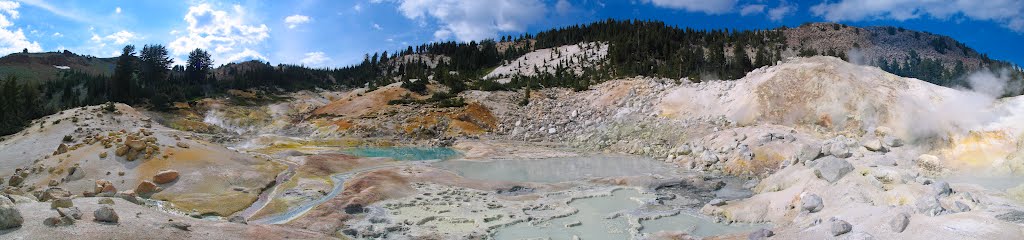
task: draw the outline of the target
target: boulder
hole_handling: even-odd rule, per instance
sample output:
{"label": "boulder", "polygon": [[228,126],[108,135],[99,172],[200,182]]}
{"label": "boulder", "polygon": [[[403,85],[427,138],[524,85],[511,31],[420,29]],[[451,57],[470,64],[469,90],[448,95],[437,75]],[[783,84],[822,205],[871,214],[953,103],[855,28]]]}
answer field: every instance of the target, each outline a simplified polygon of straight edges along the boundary
{"label": "boulder", "polygon": [[869,139],[862,143],[862,144],[867,150],[877,152],[881,151],[885,151],[881,141],[878,139]]}
{"label": "boulder", "polygon": [[803,146],[797,156],[798,163],[804,163],[818,159],[821,155],[821,146],[816,144],[808,144]]}
{"label": "boulder", "polygon": [[58,147],[54,155],[57,155],[67,153],[69,149],[68,145],[64,144],[66,143],[61,143]]}
{"label": "boulder", "polygon": [[936,172],[941,172],[943,168],[942,164],[939,159],[939,158],[933,155],[925,154],[921,154],[916,160],[917,166],[925,170]]}
{"label": "boulder", "polygon": [[847,158],[852,156],[853,155],[852,151],[850,151],[849,147],[844,144],[844,143],[839,142],[835,142],[829,145],[829,154],[835,157],[840,158]]}
{"label": "boulder", "polygon": [[726,201],[722,200],[724,199],[715,198],[717,199],[712,199],[708,204],[712,206],[722,206],[726,205]]}
{"label": "boulder", "polygon": [[71,199],[66,197],[62,197],[62,198],[53,199],[51,202],[51,209],[68,208],[70,208],[74,206],[74,205]]}
{"label": "boulder", "polygon": [[172,182],[178,179],[179,175],[178,171],[172,170],[164,170],[154,175],[153,180],[154,183],[159,184],[164,184]]}
{"label": "boulder", "polygon": [[941,215],[945,209],[941,205],[940,201],[935,197],[924,197],[916,201],[915,206],[919,213],[931,216]]}
{"label": "boulder", "polygon": [[932,188],[936,195],[939,196],[948,196],[953,193],[953,191],[948,183],[944,181],[937,181],[939,182],[932,183]]}
{"label": "boulder", "polygon": [[765,228],[761,228],[752,232],[748,235],[748,240],[762,240],[767,239],[770,237],[774,236],[774,232],[770,230]]}
{"label": "boulder", "polygon": [[140,140],[130,140],[126,142],[126,146],[127,146],[131,148],[131,150],[140,151],[144,150],[146,146],[145,142],[144,142]]}
{"label": "boulder", "polygon": [[39,201],[41,202],[45,202],[54,199],[71,197],[72,193],[68,191],[61,188],[56,187],[52,187],[43,191],[39,196]]}
{"label": "boulder", "polygon": [[98,200],[98,204],[109,205],[113,205],[115,204],[113,200],[110,198],[102,198]]}
{"label": "boulder", "polygon": [[14,187],[20,187],[24,180],[25,179],[17,174],[16,174],[14,175],[13,175],[9,178],[8,185]]}
{"label": "boulder", "polygon": [[832,236],[837,236],[845,234],[851,231],[852,229],[852,225],[845,221],[836,219],[832,221],[830,229]]}
{"label": "boulder", "polygon": [[875,128],[875,135],[880,136],[890,136],[892,133],[892,129],[884,126],[880,126]]}
{"label": "boulder", "polygon": [[814,213],[819,211],[823,209],[823,201],[818,195],[814,194],[809,194],[801,196],[801,211],[805,211],[810,213]]}
{"label": "boulder", "polygon": [[889,223],[889,225],[892,231],[899,233],[904,231],[908,225],[909,221],[910,215],[906,213],[898,213]]}
{"label": "boulder", "polygon": [[118,223],[119,218],[116,212],[112,207],[108,206],[102,206],[94,212],[94,217],[95,221],[109,223]]}
{"label": "boulder", "polygon": [[115,193],[118,191],[117,190],[112,183],[106,180],[100,179],[101,180],[96,180],[95,183],[94,192],[98,194],[103,193]]}
{"label": "boulder", "polygon": [[229,222],[243,224],[247,224],[247,220],[243,217],[237,215],[230,218],[229,217]]}
{"label": "boulder", "polygon": [[154,183],[151,181],[145,180],[141,182],[140,182],[138,186],[136,188],[134,192],[134,193],[139,195],[142,196],[147,196],[156,192],[159,190],[159,187]]}
{"label": "boulder", "polygon": [[0,230],[4,230],[13,228],[17,228],[22,226],[24,220],[20,212],[16,207],[13,201],[5,195],[0,195]]}
{"label": "boulder", "polygon": [[53,216],[45,219],[44,220],[44,225],[52,227],[64,226],[68,226],[73,224],[75,220],[65,217]]}
{"label": "boulder", "polygon": [[190,147],[189,144],[188,144],[184,142],[177,142],[176,145],[177,147],[182,148],[188,148]]}
{"label": "boulder", "polygon": [[886,136],[882,138],[882,140],[885,146],[892,148],[899,147],[903,146],[903,141],[899,138],[892,136]]}
{"label": "boulder", "polygon": [[971,211],[971,210],[970,206],[960,201],[956,201],[954,205],[956,209],[957,212],[966,212]]}
{"label": "boulder", "polygon": [[820,160],[815,164],[813,168],[816,175],[817,176],[831,183],[833,183],[845,176],[848,173],[854,170],[853,165],[846,161],[846,160],[834,157],[827,157]]}
{"label": "boulder", "polygon": [[59,214],[63,217],[72,218],[77,220],[81,220],[83,214],[82,213],[77,207],[71,207],[69,208],[58,208],[57,210]]}

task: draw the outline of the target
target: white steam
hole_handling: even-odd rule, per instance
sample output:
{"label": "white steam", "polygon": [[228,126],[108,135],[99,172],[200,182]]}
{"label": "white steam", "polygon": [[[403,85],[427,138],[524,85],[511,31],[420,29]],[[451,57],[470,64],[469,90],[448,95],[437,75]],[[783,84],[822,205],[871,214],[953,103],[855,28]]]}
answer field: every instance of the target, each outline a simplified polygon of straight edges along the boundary
{"label": "white steam", "polygon": [[[1024,119],[1024,106],[1020,106],[1018,112],[997,109],[997,99],[1009,92],[1016,91],[1011,89],[1011,79],[1008,73],[1004,71],[997,73],[985,69],[968,75],[965,80],[969,85],[969,89],[944,89],[950,91],[937,91],[935,96],[920,96],[920,94],[908,94],[899,99],[899,104],[902,108],[904,114],[903,121],[896,123],[914,140],[934,138],[944,138],[952,134],[963,134],[972,130],[991,130],[996,125],[1005,126],[1012,126],[1008,123],[999,123],[1007,119]],[[1018,118],[1017,113],[1022,114]]]}

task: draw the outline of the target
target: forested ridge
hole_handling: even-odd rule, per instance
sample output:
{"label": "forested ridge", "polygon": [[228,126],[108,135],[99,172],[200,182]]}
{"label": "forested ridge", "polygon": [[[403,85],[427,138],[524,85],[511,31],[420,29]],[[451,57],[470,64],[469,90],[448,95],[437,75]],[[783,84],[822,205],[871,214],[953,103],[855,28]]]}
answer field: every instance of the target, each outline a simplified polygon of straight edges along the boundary
{"label": "forested ridge", "polygon": [[[695,81],[710,79],[739,79],[752,69],[775,64],[789,51],[801,56],[828,55],[846,58],[846,52],[787,48],[783,28],[768,30],[707,30],[675,27],[657,21],[617,20],[612,19],[584,25],[575,25],[536,33],[472,42],[437,42],[408,47],[396,51],[367,54],[361,63],[335,68],[313,68],[299,65],[283,64],[274,65],[259,61],[227,63],[215,68],[209,53],[202,49],[193,50],[185,63],[174,63],[163,45],[125,46],[111,75],[98,75],[72,69],[61,72],[47,81],[18,81],[12,76],[0,80],[0,135],[15,133],[33,119],[65,109],[114,101],[159,110],[167,109],[173,103],[221,95],[232,89],[258,89],[273,93],[278,93],[309,89],[340,89],[358,87],[374,88],[398,82],[417,93],[426,91],[423,79],[431,79],[447,87],[448,92],[436,94],[430,101],[442,106],[458,106],[457,93],[468,89],[489,90],[515,90],[548,87],[565,87],[581,90],[607,80],[638,75]],[[482,79],[490,70],[536,49],[549,48],[585,42],[606,42],[609,46],[606,62],[589,67],[580,74],[565,70],[569,63],[556,63],[555,71],[534,76],[513,76],[509,83],[499,83],[493,79]],[[962,64],[949,67],[926,58],[913,57],[902,61],[878,59],[877,63],[882,69],[906,77],[914,77],[945,86],[962,85],[962,76],[967,73]],[[1015,77],[1020,78],[1020,69],[1006,62],[996,61],[983,56],[988,66],[1012,69]]]}

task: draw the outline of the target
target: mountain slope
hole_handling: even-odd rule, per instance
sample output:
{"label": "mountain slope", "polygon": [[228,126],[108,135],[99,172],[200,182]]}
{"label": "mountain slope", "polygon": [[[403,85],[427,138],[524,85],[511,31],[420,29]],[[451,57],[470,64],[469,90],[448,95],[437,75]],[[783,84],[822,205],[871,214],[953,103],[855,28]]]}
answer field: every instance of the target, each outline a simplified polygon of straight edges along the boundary
{"label": "mountain slope", "polygon": [[12,75],[25,82],[34,82],[51,80],[56,77],[59,72],[68,71],[78,71],[94,75],[112,75],[116,62],[116,58],[98,58],[90,56],[84,56],[75,54],[68,51],[62,52],[30,53],[15,53],[0,58],[0,76],[5,77]]}

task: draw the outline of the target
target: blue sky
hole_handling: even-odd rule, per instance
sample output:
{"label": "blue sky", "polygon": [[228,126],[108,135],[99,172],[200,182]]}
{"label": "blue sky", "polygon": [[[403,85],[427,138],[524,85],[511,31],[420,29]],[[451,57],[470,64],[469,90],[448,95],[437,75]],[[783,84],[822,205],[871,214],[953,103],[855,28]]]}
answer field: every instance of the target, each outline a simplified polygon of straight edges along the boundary
{"label": "blue sky", "polygon": [[112,1],[0,0],[0,52],[9,53],[27,48],[31,51],[54,51],[66,49],[77,53],[105,57],[115,56],[124,45],[162,44],[168,47],[179,64],[192,49],[203,48],[212,53],[217,64],[258,58],[273,63],[293,63],[311,66],[339,66],[359,63],[365,53],[399,49],[427,42],[452,40],[467,41],[546,30],[555,27],[592,22],[609,18],[659,20],[672,25],[701,28],[759,29],[798,25],[805,22],[833,21],[858,26],[893,25],[951,36],[992,57],[1024,65],[1024,0],[936,0],[920,1],[832,0],[828,1],[712,0],[401,0],[209,1],[160,1],[156,0]]}

